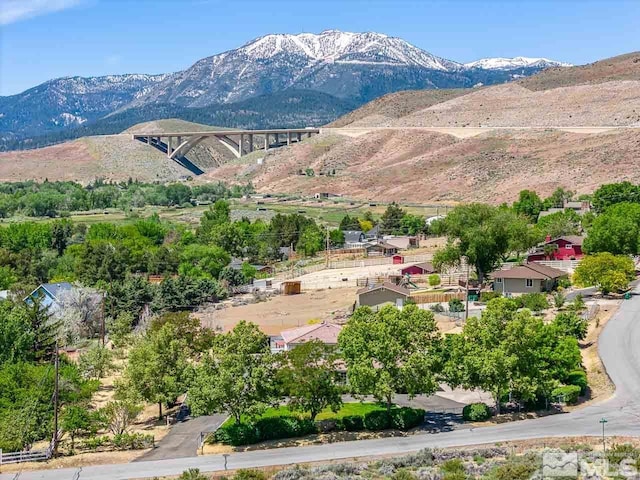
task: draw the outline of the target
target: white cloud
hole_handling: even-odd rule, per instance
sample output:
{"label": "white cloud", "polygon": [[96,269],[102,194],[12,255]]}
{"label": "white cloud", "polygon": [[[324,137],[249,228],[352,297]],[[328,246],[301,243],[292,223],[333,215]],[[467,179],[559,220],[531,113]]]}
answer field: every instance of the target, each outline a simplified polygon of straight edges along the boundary
{"label": "white cloud", "polygon": [[73,7],[81,3],[84,0],[0,0],[0,25],[5,25],[41,15],[62,10]]}

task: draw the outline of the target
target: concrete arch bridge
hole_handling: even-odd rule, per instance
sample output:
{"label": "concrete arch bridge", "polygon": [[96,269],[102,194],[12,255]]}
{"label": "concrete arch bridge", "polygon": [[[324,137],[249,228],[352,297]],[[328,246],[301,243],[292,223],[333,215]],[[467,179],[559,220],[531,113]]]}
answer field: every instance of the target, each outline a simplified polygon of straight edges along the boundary
{"label": "concrete arch bridge", "polygon": [[201,169],[186,158],[188,152],[205,139],[214,138],[227,148],[237,159],[257,149],[267,150],[299,142],[304,138],[320,133],[320,129],[307,127],[299,129],[240,130],[233,129],[193,132],[160,132],[138,133],[132,134],[132,138],[147,144],[165,153],[170,158],[197,175],[204,173]]}

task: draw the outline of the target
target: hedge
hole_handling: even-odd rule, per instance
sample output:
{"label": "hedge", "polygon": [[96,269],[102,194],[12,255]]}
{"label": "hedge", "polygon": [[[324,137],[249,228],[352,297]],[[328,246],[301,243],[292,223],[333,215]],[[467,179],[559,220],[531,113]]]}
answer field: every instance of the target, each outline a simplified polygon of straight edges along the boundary
{"label": "hedge", "polygon": [[484,421],[488,419],[493,415],[490,409],[486,404],[482,403],[474,403],[466,405],[463,409],[463,419],[467,421]]}
{"label": "hedge", "polygon": [[336,421],[336,427],[338,430],[342,430],[351,432],[364,430],[364,421],[363,416],[357,415],[349,415],[341,418]]}
{"label": "hedge", "polygon": [[557,398],[562,397],[563,401],[567,404],[575,404],[577,401],[581,390],[580,386],[576,385],[568,385],[555,388],[552,392],[552,397]]}
{"label": "hedge", "polygon": [[479,300],[484,303],[486,303],[493,299],[502,297],[502,293],[497,291],[484,291],[480,293],[480,297]]}
{"label": "hedge", "polygon": [[[299,437],[313,434],[319,431],[317,424],[309,419],[295,416],[280,416],[276,417],[266,417],[250,423],[233,423],[220,427],[213,435],[213,441],[234,446],[238,446],[256,443],[263,441]],[[364,430],[377,431],[391,428],[407,430],[423,424],[425,413],[423,409],[402,408],[393,408],[390,414],[385,410],[378,410],[369,412],[363,416],[357,415],[351,415],[335,419],[335,429],[339,431],[359,431]]]}
{"label": "hedge", "polygon": [[564,382],[565,384],[569,385],[580,386],[580,395],[585,395],[587,391],[588,384],[587,377],[586,373],[582,370],[577,370],[571,372],[567,377]]}

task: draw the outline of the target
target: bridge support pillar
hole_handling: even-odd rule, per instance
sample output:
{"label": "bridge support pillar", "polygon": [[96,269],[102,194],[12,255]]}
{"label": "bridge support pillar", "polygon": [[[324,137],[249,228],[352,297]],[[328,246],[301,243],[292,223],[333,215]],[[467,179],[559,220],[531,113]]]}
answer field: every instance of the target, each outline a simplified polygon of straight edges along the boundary
{"label": "bridge support pillar", "polygon": [[150,146],[152,142],[152,137],[150,136],[148,136],[147,138],[147,142]]}
{"label": "bridge support pillar", "polygon": [[240,134],[239,139],[238,146],[239,156],[242,157],[243,155],[244,136],[244,134]]}
{"label": "bridge support pillar", "polygon": [[291,132],[287,132],[287,145],[290,146],[291,144],[292,137]]}
{"label": "bridge support pillar", "polygon": [[253,138],[253,134],[249,134],[248,137],[249,144],[248,145],[248,152],[253,152],[254,150]]}
{"label": "bridge support pillar", "polygon": [[297,140],[299,143],[302,139],[302,135],[299,131],[296,135],[297,135]]}
{"label": "bridge support pillar", "polygon": [[172,143],[173,137],[167,137],[167,155],[170,157],[172,153]]}
{"label": "bridge support pillar", "polygon": [[268,151],[269,149],[269,134],[267,133],[265,133],[265,151]]}

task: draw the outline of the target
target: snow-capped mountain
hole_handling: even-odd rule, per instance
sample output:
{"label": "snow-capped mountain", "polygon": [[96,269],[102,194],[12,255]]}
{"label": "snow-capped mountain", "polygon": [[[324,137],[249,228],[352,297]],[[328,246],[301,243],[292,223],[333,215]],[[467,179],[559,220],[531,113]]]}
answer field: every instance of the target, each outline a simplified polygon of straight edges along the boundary
{"label": "snow-capped mountain", "polygon": [[112,75],[100,77],[65,77],[48,81],[17,95],[0,97],[0,136],[18,136],[22,133],[28,134],[34,131],[44,133],[78,125],[100,118],[128,103],[147,92],[150,87],[166,78],[166,74],[158,75],[130,74],[128,75]]}
{"label": "snow-capped mountain", "polygon": [[484,58],[473,62],[465,63],[464,68],[479,68],[489,70],[512,70],[520,68],[535,68],[542,69],[550,67],[567,67],[572,66],[571,64],[548,59],[546,58],[537,58],[523,57],[506,58]]}
{"label": "snow-capped mountain", "polygon": [[[463,88],[501,83],[535,73],[549,66],[566,65],[548,60],[519,57],[512,59],[485,59],[465,65],[436,56],[399,38],[373,32],[357,33],[328,30],[320,33],[270,34],[255,39],[238,48],[199,60],[186,70],[162,75],[114,75],[102,77],[69,77],[52,80],[17,95],[0,98],[0,140],[23,138],[82,126],[86,129],[100,118],[135,108],[143,112],[158,112],[167,104],[165,111],[175,111],[174,107],[189,108],[241,102],[254,97],[270,95],[287,90],[318,92],[336,97],[336,101],[356,106],[391,92],[414,89]],[[291,105],[274,105],[274,109],[291,110]]]}

